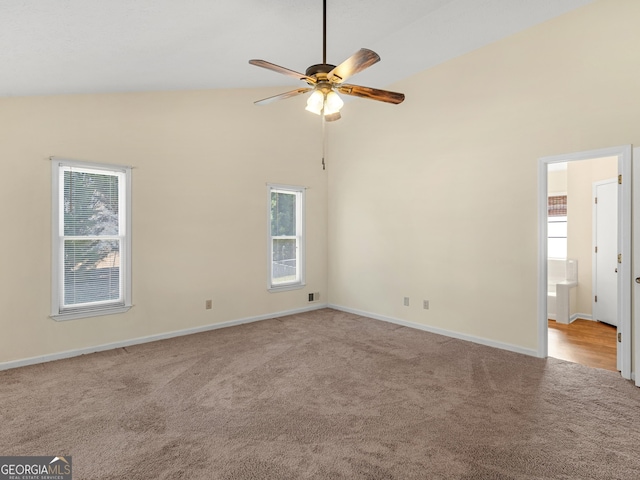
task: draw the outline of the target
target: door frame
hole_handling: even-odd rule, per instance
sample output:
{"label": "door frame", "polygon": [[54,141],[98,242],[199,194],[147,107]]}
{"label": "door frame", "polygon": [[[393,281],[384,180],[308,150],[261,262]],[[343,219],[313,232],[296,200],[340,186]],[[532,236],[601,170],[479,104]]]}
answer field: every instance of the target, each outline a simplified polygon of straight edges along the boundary
{"label": "door frame", "polygon": [[619,251],[622,255],[622,262],[619,266],[618,281],[618,331],[621,335],[621,340],[618,344],[621,354],[620,372],[623,378],[631,379],[631,256],[631,173],[632,145],[623,145],[614,147],[538,158],[538,341],[537,356],[545,359],[548,355],[547,283],[547,203],[548,189],[547,168],[549,164],[593,159],[605,157],[618,157],[618,176],[622,175],[622,184],[618,191],[618,241]]}
{"label": "door frame", "polygon": [[[640,252],[636,246],[640,241],[640,206],[637,207],[633,209],[633,239],[634,243],[633,266],[633,272],[631,283],[634,288],[634,293],[632,298],[633,306],[633,327],[635,339],[634,360],[634,372],[631,378],[635,377],[635,384],[640,388],[640,293],[638,289],[640,289],[640,285],[634,283],[633,278],[640,278]],[[633,184],[640,189],[640,148],[633,148]],[[634,205],[640,203],[640,194],[636,193],[632,194]]]}

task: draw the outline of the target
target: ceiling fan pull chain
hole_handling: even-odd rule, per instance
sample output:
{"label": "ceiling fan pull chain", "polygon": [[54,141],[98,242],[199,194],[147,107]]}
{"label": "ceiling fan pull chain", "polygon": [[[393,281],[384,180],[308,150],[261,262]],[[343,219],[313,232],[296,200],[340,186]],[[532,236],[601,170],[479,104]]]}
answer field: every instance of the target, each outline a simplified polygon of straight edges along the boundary
{"label": "ceiling fan pull chain", "polygon": [[322,129],[322,170],[326,170],[325,158],[326,152],[326,125],[325,127],[326,121],[324,115],[321,115]]}

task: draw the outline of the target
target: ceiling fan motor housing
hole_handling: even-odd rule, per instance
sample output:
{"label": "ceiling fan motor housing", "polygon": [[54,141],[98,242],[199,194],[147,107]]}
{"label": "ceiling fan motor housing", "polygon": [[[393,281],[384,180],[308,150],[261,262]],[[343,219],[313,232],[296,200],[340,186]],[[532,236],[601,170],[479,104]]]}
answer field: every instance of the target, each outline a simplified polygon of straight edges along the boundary
{"label": "ceiling fan motor housing", "polygon": [[305,74],[309,77],[315,78],[319,80],[326,80],[328,73],[332,71],[336,66],[329,64],[317,64],[311,66],[307,68]]}

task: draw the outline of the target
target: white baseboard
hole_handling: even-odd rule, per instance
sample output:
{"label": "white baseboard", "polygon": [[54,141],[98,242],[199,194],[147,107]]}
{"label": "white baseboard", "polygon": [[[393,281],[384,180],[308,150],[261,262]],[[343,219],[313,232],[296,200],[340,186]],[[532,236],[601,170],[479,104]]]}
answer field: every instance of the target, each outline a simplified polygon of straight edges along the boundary
{"label": "white baseboard", "polygon": [[276,312],[268,314],[250,317],[197,327],[157,334],[116,342],[89,347],[71,350],[45,355],[9,361],[0,363],[0,371],[73,357],[88,354],[109,350],[156,341],[223,328],[275,318],[327,308],[328,304],[325,303],[292,310]]}
{"label": "white baseboard", "polygon": [[[574,313],[576,314],[571,315],[569,319],[569,323],[571,323],[578,319],[593,321],[592,315],[588,314],[578,313]],[[557,320],[556,315],[554,314],[548,314],[547,317],[551,320]]]}
{"label": "white baseboard", "polygon": [[593,321],[592,315],[590,314],[576,313],[572,315],[571,316],[569,321],[571,323],[577,319],[580,319]]}
{"label": "white baseboard", "polygon": [[538,356],[536,350],[496,341],[480,337],[469,335],[416,323],[359,310],[332,304],[329,304],[328,307],[338,310],[395,324],[428,332],[475,343],[491,347],[536,357]]}

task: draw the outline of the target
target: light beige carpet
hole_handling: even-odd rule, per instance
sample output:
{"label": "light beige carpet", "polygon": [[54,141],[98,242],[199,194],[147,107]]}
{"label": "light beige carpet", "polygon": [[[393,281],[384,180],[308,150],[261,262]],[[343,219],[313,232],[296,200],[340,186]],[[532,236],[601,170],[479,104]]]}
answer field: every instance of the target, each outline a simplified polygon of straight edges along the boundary
{"label": "light beige carpet", "polygon": [[552,359],[541,360],[327,309],[34,366],[0,372],[0,455],[73,455],[74,479],[451,479],[640,479],[640,390],[615,373]]}

